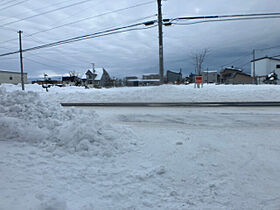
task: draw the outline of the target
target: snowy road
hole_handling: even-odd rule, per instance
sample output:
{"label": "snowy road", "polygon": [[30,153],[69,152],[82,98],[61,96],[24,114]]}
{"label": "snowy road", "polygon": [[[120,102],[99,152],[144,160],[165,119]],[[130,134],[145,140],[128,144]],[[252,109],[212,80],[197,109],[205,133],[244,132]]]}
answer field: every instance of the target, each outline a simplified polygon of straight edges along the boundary
{"label": "snowy road", "polygon": [[59,152],[54,153],[23,143],[0,142],[0,169],[1,177],[0,181],[1,209],[28,209],[41,210],[52,209],[56,210],[73,209],[193,209],[279,209],[280,205],[280,143],[279,139],[280,109],[276,108],[152,108],[94,108],[101,118],[114,124],[121,124],[131,130],[137,136],[137,143],[134,149],[124,154],[106,159],[76,155]]}
{"label": "snowy road", "polygon": [[153,165],[160,165],[165,167],[168,173],[168,184],[181,202],[195,209],[205,208],[244,209],[280,209],[280,165],[278,161],[280,157],[280,108],[274,108],[149,108],[95,108],[98,114],[108,121],[131,126],[143,144],[142,150],[143,154],[143,161],[151,161]]}
{"label": "snowy road", "polygon": [[40,93],[15,91],[12,86],[8,91],[0,87],[0,175],[0,210],[13,209],[50,210],[135,209],[266,209],[280,209],[280,128],[280,108],[275,108],[158,108],[63,108],[58,104],[62,101],[81,101],[86,99],[90,102],[95,100],[107,102],[114,101],[156,101],[174,101],[194,101],[198,99],[222,101],[268,100],[279,100],[278,86],[229,86],[212,86],[199,92],[184,86],[168,86],[134,89],[82,90],[78,88],[54,89],[48,93],[42,92],[34,86],[28,86]]}

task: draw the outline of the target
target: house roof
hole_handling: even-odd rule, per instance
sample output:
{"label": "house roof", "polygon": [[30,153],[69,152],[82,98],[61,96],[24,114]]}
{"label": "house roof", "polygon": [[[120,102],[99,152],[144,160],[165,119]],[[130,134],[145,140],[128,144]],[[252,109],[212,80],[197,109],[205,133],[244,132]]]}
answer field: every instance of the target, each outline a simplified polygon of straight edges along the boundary
{"label": "house roof", "polygon": [[143,76],[149,76],[160,75],[157,73],[147,73],[143,74]]}
{"label": "house roof", "polygon": [[[0,69],[0,72],[9,73],[17,74],[21,74],[21,72],[16,72],[5,70]],[[28,73],[24,73],[22,74],[26,74]]]}
{"label": "house roof", "polygon": [[97,75],[95,78],[95,80],[101,80],[103,73],[103,68],[95,68],[95,70],[94,74],[98,74]]}
{"label": "house roof", "polygon": [[250,75],[243,72],[234,72],[236,73],[232,73],[228,78],[235,78],[238,74],[241,75],[252,77]]}
{"label": "house roof", "polygon": [[273,60],[280,61],[280,59],[274,57],[270,57],[266,56],[264,57],[262,57],[257,59],[251,60],[251,62],[260,61],[258,60],[268,59]]}
{"label": "house roof", "polygon": [[217,73],[219,71],[213,70],[209,71],[211,70],[207,71],[202,71],[205,73]]}
{"label": "house roof", "polygon": [[222,69],[222,71],[227,70],[235,70],[240,72],[243,70],[238,68],[237,68],[233,66],[229,67],[226,67]]}
{"label": "house roof", "polygon": [[176,72],[169,70],[166,71],[174,74],[183,74],[180,72]]}
{"label": "house roof", "polygon": [[159,79],[129,79],[126,81],[135,82],[158,82],[161,80]]}
{"label": "house roof", "polygon": [[92,75],[93,73],[89,70],[84,74],[88,75]]}

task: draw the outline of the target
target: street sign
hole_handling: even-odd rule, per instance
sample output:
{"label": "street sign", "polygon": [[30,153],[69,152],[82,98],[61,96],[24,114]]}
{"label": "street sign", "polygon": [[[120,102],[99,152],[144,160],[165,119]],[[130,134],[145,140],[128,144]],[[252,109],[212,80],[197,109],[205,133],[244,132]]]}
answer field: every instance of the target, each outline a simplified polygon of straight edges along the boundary
{"label": "street sign", "polygon": [[195,83],[198,84],[202,84],[203,82],[203,77],[201,76],[196,76],[195,79]]}

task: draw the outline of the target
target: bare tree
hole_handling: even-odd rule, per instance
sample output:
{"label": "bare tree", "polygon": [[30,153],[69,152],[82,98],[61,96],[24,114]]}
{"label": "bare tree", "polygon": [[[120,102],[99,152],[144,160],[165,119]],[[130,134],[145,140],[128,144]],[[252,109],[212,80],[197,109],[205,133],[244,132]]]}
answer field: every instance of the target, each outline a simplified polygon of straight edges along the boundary
{"label": "bare tree", "polygon": [[201,75],[202,66],[208,53],[209,53],[209,50],[208,49],[204,49],[199,52],[195,53],[192,54],[192,59],[194,63],[195,67],[195,72],[197,75]]}

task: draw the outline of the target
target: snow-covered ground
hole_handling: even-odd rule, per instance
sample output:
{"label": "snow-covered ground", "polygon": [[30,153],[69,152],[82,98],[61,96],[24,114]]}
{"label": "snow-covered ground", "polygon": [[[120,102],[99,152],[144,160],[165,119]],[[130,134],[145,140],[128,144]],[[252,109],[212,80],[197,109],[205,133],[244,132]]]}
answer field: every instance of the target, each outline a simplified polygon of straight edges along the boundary
{"label": "snow-covered ground", "polygon": [[[39,93],[47,99],[51,101],[64,102],[139,102],[186,102],[219,101],[266,101],[275,100],[280,101],[280,85],[208,85],[204,85],[204,88],[199,89],[195,89],[193,85],[170,85],[147,87],[140,87],[101,89],[86,89],[82,87],[76,87],[74,86],[65,88],[55,87],[50,87],[48,94],[40,85],[26,85],[26,91],[34,91]],[[3,85],[8,91],[21,90],[21,85]]]}
{"label": "snow-covered ground", "polygon": [[191,86],[169,86],[137,88],[93,89],[88,90],[74,87],[64,88],[53,88],[47,93],[39,86],[27,84],[27,92],[18,91],[20,86],[2,85],[0,91],[0,209],[66,210],[115,209],[280,209],[280,143],[279,138],[280,108],[84,108],[62,108],[58,102],[137,101],[169,102],[178,101],[239,101],[280,100],[280,86],[220,86],[210,85],[201,89],[195,89]]}

